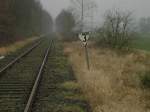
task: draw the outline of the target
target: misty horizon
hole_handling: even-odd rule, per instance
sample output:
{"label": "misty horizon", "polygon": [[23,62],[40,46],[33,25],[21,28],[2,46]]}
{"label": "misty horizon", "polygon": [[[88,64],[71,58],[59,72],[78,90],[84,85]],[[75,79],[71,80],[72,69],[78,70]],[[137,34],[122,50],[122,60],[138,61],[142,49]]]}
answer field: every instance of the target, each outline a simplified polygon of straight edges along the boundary
{"label": "misty horizon", "polygon": [[[98,8],[95,15],[95,18],[100,18],[98,17],[102,18],[103,14],[108,10],[116,8],[121,10],[124,11],[128,11],[133,12],[133,16],[139,18],[143,17],[147,17],[150,16],[149,10],[150,10],[149,4],[150,6],[150,1],[146,0],[131,0],[133,1],[129,0],[92,0],[96,2]],[[70,1],[72,0],[60,0],[62,1],[58,0],[40,0],[43,7],[45,9],[51,14],[53,18],[57,18],[55,17],[62,11],[60,10],[67,9],[68,9],[69,6],[70,8],[71,3]]]}

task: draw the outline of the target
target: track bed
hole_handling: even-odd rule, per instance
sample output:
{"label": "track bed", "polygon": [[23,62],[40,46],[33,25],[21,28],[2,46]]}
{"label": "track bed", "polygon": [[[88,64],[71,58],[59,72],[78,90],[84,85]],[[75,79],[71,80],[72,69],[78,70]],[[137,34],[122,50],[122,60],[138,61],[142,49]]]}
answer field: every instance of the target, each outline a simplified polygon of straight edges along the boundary
{"label": "track bed", "polygon": [[55,49],[52,49],[51,53],[49,54],[45,69],[43,73],[41,82],[32,108],[32,112],[90,112],[90,108],[88,104],[85,99],[85,98],[80,90],[72,71],[71,67],[69,65],[65,56],[64,56],[60,44],[57,43],[57,46],[55,43]]}
{"label": "track bed", "polygon": [[13,65],[10,69],[8,69],[5,73],[1,74],[0,81],[0,112],[22,112],[24,109],[29,95],[34,82],[36,76],[41,63],[44,56],[45,51],[47,48],[49,44],[49,41],[45,40],[42,43],[29,54],[21,60]]}
{"label": "track bed", "polygon": [[[55,42],[48,40],[50,39],[44,39],[39,46],[34,49],[27,55],[20,60],[0,75],[0,112],[91,112],[90,106],[88,104],[85,97],[83,95],[75,78],[72,70],[68,62],[67,63],[67,58],[63,55],[63,51],[60,42]],[[37,84],[37,79],[39,79]]]}

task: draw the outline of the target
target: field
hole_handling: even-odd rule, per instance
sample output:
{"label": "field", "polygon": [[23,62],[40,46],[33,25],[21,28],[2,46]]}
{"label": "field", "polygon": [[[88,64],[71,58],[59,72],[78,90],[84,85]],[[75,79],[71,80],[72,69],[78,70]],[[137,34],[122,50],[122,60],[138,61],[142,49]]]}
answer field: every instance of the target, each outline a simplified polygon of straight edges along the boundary
{"label": "field", "polygon": [[90,67],[92,68],[88,71],[86,67],[84,51],[82,44],[79,42],[74,42],[70,43],[65,43],[64,46],[64,51],[65,53],[68,57],[72,65],[79,84],[88,100],[90,103],[93,110],[93,112],[149,112],[150,110],[150,98],[149,89],[145,89],[142,84],[141,79],[141,78],[145,72],[145,71],[149,71],[150,65],[150,55],[148,52],[142,51],[137,51],[124,54],[119,54],[114,51],[107,49],[103,49],[95,47],[93,44],[89,45],[90,63]]}
{"label": "field", "polygon": [[145,34],[142,35],[135,40],[134,45],[135,48],[145,50],[150,51],[150,35],[146,34],[148,35],[143,35]]}

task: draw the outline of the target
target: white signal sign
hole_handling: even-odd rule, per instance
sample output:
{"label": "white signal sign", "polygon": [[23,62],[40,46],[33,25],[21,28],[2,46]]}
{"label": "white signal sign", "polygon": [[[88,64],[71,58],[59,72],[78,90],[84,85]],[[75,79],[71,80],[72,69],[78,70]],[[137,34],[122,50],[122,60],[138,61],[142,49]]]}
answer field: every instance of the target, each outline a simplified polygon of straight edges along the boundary
{"label": "white signal sign", "polygon": [[79,34],[79,38],[83,43],[85,46],[87,44],[87,40],[88,42],[90,35],[89,37],[89,32],[87,32]]}
{"label": "white signal sign", "polygon": [[90,70],[89,59],[87,45],[87,41],[88,41],[90,37],[90,33],[88,32],[83,33],[79,34],[79,39],[83,42],[85,50],[86,59],[87,65],[88,70]]}
{"label": "white signal sign", "polygon": [[87,32],[79,34],[79,39],[84,42],[88,41],[90,36],[89,37],[89,32]]}

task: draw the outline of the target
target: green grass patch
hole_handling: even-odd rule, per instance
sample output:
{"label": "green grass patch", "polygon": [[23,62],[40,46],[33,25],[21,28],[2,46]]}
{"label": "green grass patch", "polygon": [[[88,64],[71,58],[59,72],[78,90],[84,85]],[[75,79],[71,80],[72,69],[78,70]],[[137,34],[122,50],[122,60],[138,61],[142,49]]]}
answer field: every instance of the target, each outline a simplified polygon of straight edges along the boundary
{"label": "green grass patch", "polygon": [[77,105],[70,105],[68,106],[69,105],[63,107],[63,112],[85,112],[85,110],[79,106]]}
{"label": "green grass patch", "polygon": [[75,90],[79,88],[79,86],[77,82],[71,81],[69,81],[64,83],[60,86],[66,89],[73,90]]}
{"label": "green grass patch", "polygon": [[62,92],[64,99],[68,100],[73,101],[85,102],[86,100],[86,98],[83,94],[79,93],[74,93],[70,91],[66,91]]}
{"label": "green grass patch", "polygon": [[145,34],[140,34],[139,37],[136,38],[133,43],[133,47],[137,49],[140,49],[150,51],[150,34],[147,34],[143,35]]}

